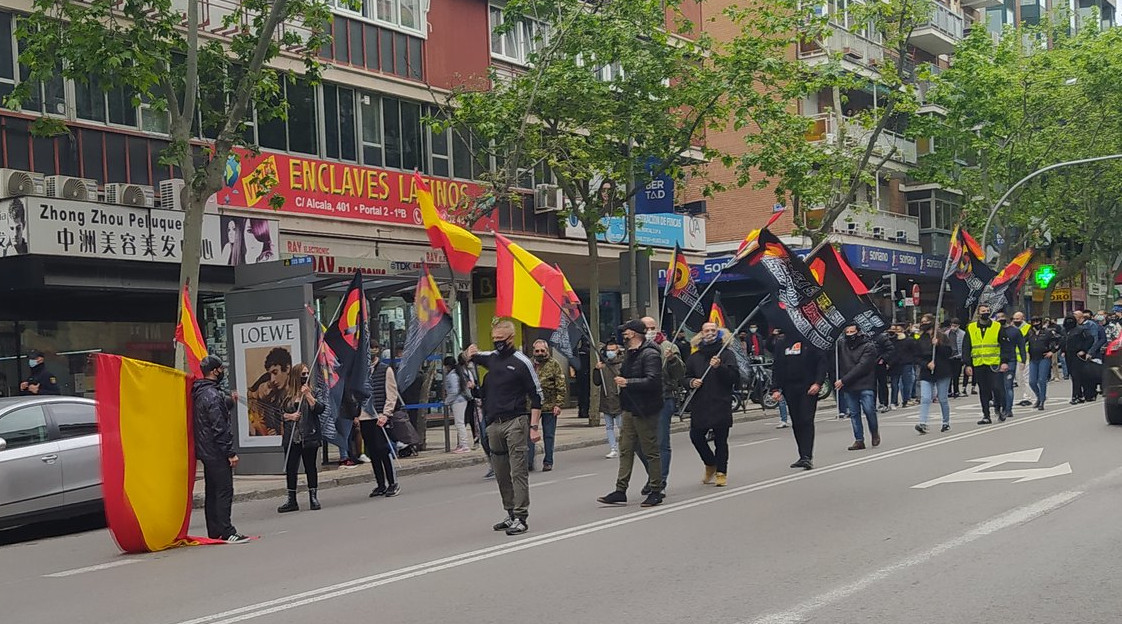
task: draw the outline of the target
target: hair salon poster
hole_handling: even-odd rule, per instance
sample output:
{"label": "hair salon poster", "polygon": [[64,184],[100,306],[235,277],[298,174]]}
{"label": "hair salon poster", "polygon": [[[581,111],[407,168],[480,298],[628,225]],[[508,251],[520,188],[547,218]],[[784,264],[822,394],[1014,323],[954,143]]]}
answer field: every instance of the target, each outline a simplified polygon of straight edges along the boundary
{"label": "hair salon poster", "polygon": [[234,387],[240,396],[237,404],[239,447],[279,447],[281,443],[282,417],[290,401],[292,365],[302,363],[300,321],[294,318],[235,324],[231,332],[235,374]]}

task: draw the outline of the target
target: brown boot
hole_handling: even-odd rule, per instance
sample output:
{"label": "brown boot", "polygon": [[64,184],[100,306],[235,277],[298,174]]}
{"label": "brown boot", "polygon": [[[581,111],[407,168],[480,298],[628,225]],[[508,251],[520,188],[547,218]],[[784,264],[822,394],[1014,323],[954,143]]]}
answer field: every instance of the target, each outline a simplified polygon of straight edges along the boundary
{"label": "brown boot", "polygon": [[875,447],[879,446],[881,440],[880,439],[879,433],[873,433],[872,436],[872,446]]}
{"label": "brown boot", "polygon": [[849,447],[848,446],[848,450],[854,451],[855,450],[864,450],[866,447],[863,441],[855,441],[854,444]]}
{"label": "brown boot", "polygon": [[716,474],[716,467],[707,465],[705,468],[705,472],[702,484],[709,484],[713,483],[714,478]]}

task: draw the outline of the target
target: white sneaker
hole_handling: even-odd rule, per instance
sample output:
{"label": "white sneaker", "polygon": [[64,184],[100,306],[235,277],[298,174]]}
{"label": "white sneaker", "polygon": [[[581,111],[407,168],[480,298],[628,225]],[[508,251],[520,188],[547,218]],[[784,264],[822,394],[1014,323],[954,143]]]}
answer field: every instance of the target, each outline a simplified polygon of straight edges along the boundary
{"label": "white sneaker", "polygon": [[365,454],[361,454],[357,459],[358,462],[363,463],[369,463],[370,461],[369,457]]}
{"label": "white sneaker", "polygon": [[776,429],[781,429],[790,427],[788,426],[790,425],[786,422],[780,422],[776,427]]}
{"label": "white sneaker", "polygon": [[617,458],[619,457],[619,453],[617,449],[612,449],[605,457],[608,459],[612,459]]}

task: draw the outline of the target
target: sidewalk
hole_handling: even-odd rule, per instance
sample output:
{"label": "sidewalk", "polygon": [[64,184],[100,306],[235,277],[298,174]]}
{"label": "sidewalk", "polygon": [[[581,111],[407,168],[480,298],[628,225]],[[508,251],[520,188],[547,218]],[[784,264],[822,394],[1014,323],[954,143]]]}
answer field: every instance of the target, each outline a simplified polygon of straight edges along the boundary
{"label": "sidewalk", "polygon": [[[427,432],[427,449],[416,456],[398,460],[398,475],[405,476],[475,466],[479,467],[481,478],[487,459],[481,448],[465,454],[445,453],[444,428],[429,428]],[[554,452],[564,451],[601,445],[607,448],[604,426],[589,427],[586,420],[565,413],[559,418]],[[284,474],[273,475],[247,475],[234,477],[234,503],[282,497],[287,493]],[[319,466],[319,490],[354,484],[372,484],[374,480],[370,464],[360,464],[354,467]],[[745,422],[777,417],[777,410],[764,411],[754,405],[746,412],[734,412],[734,422]],[[193,502],[194,508],[202,508],[204,500],[201,468],[197,473]],[[688,430],[689,420],[670,424],[672,433]],[[301,472],[299,479],[299,490],[304,491],[305,478]],[[453,447],[455,443],[455,434],[452,430],[451,435]]]}

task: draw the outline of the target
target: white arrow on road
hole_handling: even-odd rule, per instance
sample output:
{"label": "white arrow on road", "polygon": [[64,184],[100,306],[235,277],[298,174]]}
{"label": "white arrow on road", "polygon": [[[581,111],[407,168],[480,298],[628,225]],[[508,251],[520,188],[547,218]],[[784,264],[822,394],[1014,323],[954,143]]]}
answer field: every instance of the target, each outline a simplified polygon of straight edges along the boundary
{"label": "white arrow on road", "polygon": [[1035,463],[1039,461],[1044,448],[1033,449],[969,460],[981,464],[935,479],[911,487],[915,489],[923,489],[944,483],[967,482],[993,480],[1013,480],[1014,483],[1018,483],[1071,474],[1072,470],[1068,462],[1049,468],[1034,468],[1011,470],[986,471],[991,468],[1007,463]]}

